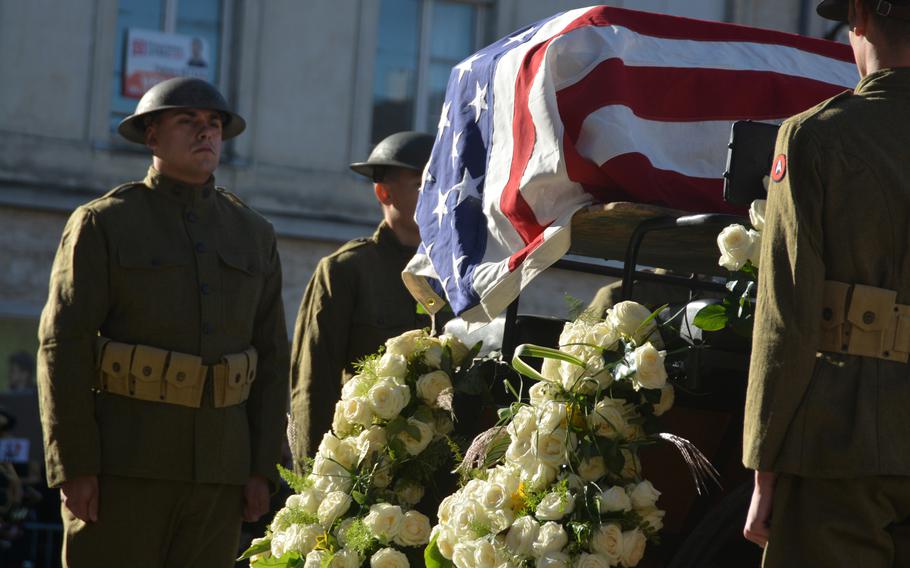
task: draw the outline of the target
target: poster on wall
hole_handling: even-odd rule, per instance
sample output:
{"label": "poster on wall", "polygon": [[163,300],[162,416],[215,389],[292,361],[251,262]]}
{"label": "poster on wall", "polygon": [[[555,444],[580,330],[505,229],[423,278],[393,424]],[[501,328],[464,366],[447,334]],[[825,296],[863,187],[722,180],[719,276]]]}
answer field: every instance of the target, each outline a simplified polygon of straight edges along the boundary
{"label": "poster on wall", "polygon": [[125,70],[123,74],[122,96],[138,99],[150,88],[161,81],[178,76],[199,78],[214,83],[214,67],[208,42],[202,38],[188,35],[130,28],[126,35]]}

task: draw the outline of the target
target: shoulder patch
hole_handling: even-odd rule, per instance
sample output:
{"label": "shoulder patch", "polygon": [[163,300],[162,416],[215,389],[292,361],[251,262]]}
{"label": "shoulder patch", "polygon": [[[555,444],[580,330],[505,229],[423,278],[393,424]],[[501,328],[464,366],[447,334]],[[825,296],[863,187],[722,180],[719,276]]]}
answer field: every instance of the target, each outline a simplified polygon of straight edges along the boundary
{"label": "shoulder patch", "polygon": [[773,181],[779,183],[785,178],[787,170],[787,156],[784,154],[780,154],[775,159],[772,165],[770,176]]}

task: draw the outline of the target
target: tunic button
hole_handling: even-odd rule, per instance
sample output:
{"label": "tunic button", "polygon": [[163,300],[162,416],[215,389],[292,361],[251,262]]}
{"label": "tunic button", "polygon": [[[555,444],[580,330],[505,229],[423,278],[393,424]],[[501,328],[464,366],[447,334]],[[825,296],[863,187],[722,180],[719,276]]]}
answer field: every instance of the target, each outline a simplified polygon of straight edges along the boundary
{"label": "tunic button", "polygon": [[195,246],[195,250],[199,253],[204,253],[206,250],[205,244],[202,242],[197,242]]}
{"label": "tunic button", "polygon": [[118,363],[120,362],[114,362],[112,366],[112,370],[115,372],[119,372],[121,368],[121,365]]}
{"label": "tunic button", "polygon": [[150,366],[144,366],[142,370],[143,375],[147,377],[151,375],[152,370]]}
{"label": "tunic button", "polygon": [[194,223],[196,222],[198,218],[196,214],[194,212],[190,211],[191,212],[188,212],[186,216],[186,220],[190,223]]}
{"label": "tunic button", "polygon": [[822,316],[824,320],[829,321],[833,318],[833,312],[831,308],[824,308],[823,311]]}
{"label": "tunic button", "polygon": [[178,372],[176,376],[176,380],[179,382],[183,382],[186,378],[186,376],[185,372],[180,371],[182,372]]}
{"label": "tunic button", "polygon": [[863,315],[862,318],[864,323],[868,325],[872,324],[875,321],[876,317],[874,313],[870,311],[866,311]]}
{"label": "tunic button", "polygon": [[200,288],[202,294],[207,296],[210,292],[210,288],[208,284],[204,283],[203,283]]}

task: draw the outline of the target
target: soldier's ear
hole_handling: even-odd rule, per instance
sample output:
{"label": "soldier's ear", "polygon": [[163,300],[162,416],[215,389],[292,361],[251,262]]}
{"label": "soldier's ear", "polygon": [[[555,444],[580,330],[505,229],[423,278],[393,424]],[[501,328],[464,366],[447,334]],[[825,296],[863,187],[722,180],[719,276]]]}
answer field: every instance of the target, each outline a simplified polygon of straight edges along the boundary
{"label": "soldier's ear", "polygon": [[152,121],[147,125],[145,132],[145,145],[154,151],[155,146],[157,146],[157,122]]}
{"label": "soldier's ear", "polygon": [[386,183],[382,182],[374,183],[374,190],[377,200],[383,205],[392,205],[392,198],[391,191],[389,187]]}

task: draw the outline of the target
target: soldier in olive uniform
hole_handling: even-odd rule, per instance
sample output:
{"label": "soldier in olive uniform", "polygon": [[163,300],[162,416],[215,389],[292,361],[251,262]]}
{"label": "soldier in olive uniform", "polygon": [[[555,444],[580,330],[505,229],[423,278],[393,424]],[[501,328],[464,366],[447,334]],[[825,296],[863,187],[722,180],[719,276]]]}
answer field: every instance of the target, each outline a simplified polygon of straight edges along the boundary
{"label": "soldier in olive uniform", "polygon": [[139,102],[135,113],[120,124],[119,131],[127,140],[149,146],[154,157],[144,181],[125,184],[77,209],[67,222],[52,270],[49,298],[40,320],[39,386],[49,485],[62,489],[65,567],[234,566],[242,520],[254,521],[268,510],[269,482],[275,483],[275,465],[279,460],[287,393],[288,344],[281,297],[281,270],[272,226],[233,195],[213,185],[223,140],[240,134],[245,125],[213,87],[202,80],[177,78],[157,84]]}
{"label": "soldier in olive uniform", "polygon": [[910,566],[910,411],[910,255],[910,143],[910,1],[826,0],[818,6],[819,15],[849,22],[851,43],[861,79],[854,91],[842,94],[784,122],[779,133],[769,186],[745,424],[744,464],[756,471],[756,486],[744,532],[748,539],[765,545],[765,566],[874,567]]}
{"label": "soldier in olive uniform", "polygon": [[374,352],[388,339],[409,330],[427,327],[430,323],[427,316],[417,314],[415,301],[402,282],[401,273],[416,251],[420,238],[414,216],[422,172],[433,148],[434,137],[416,132],[400,132],[387,137],[378,144],[366,162],[351,164],[351,170],[372,180],[376,197],[382,207],[384,219],[372,237],[353,240],[320,261],[306,289],[296,321],[291,360],[291,406],[295,437],[293,451],[296,460],[301,460],[315,450],[323,434],[330,430],[335,405],[340,398],[342,383],[353,374],[352,363]]}

